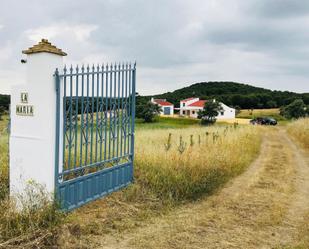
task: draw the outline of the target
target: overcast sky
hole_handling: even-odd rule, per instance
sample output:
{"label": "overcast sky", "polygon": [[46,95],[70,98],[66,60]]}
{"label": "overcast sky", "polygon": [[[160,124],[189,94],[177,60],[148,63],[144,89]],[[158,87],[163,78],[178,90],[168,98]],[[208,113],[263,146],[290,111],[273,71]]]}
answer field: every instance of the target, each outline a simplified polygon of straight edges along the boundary
{"label": "overcast sky", "polygon": [[46,38],[69,54],[65,59],[67,63],[90,63],[122,61],[137,61],[137,89],[139,93],[146,94],[162,93],[203,81],[235,81],[272,89],[287,90],[299,92],[309,92],[309,0],[144,0],[90,0],[86,1],[76,0],[10,0],[1,2],[0,9],[0,93],[10,93],[10,85],[25,82],[22,76],[23,66],[19,63],[22,57],[21,50],[35,44],[42,38]]}

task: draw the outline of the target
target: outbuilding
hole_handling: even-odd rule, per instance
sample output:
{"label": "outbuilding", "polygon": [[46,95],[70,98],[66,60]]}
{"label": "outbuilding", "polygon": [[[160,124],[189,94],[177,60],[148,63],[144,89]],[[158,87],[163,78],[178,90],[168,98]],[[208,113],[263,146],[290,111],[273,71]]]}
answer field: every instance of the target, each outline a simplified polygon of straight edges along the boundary
{"label": "outbuilding", "polygon": [[161,107],[161,113],[159,114],[164,115],[173,115],[174,113],[174,105],[166,100],[167,99],[157,99],[151,98],[151,102],[156,104]]}

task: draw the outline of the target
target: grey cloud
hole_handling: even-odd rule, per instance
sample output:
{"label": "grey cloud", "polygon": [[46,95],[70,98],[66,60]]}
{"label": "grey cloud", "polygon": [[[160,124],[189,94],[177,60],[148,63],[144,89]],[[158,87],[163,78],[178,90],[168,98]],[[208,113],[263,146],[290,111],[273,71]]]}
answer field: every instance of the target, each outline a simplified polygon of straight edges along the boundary
{"label": "grey cloud", "polygon": [[[100,0],[86,1],[34,0],[22,1],[12,0],[2,3],[0,11],[0,25],[4,25],[0,32],[0,51],[5,48],[9,56],[0,60],[0,91],[8,91],[9,85],[13,84],[18,74],[17,69],[22,49],[35,43],[29,37],[29,31],[37,32],[38,37],[43,36],[48,28],[56,27],[58,33],[51,35],[51,41],[69,53],[67,63],[86,62],[137,60],[139,71],[139,92],[143,93],[162,92],[175,89],[181,86],[198,81],[217,80],[226,80],[250,82],[266,87],[299,91],[309,91],[309,87],[305,80],[308,75],[306,68],[309,55],[309,45],[307,32],[309,4],[307,1],[243,0],[228,1],[222,0],[211,1],[197,0],[190,1],[180,0],[145,0]],[[97,27],[82,39],[78,40],[76,35],[83,35],[87,27]],[[300,84],[295,84],[296,79]]]}
{"label": "grey cloud", "polygon": [[291,18],[296,17],[296,18],[301,16],[306,15],[309,13],[309,2],[307,1],[295,0],[261,0],[259,1],[249,1],[251,4],[247,7],[249,7],[248,10],[262,17],[275,18]]}

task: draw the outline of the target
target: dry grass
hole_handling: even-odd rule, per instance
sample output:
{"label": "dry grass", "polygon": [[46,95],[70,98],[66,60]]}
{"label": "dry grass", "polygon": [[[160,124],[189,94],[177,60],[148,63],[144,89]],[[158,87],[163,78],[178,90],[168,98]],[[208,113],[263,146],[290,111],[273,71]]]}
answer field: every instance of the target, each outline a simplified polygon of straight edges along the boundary
{"label": "dry grass", "polygon": [[[76,234],[82,234],[86,236],[93,236],[130,230],[138,227],[151,217],[164,214],[172,210],[177,205],[184,202],[189,202],[203,196],[207,196],[224,184],[227,180],[243,171],[258,154],[260,142],[259,130],[255,127],[247,126],[236,127],[232,126],[207,128],[203,127],[197,128],[154,130],[139,130],[136,135],[135,180],[134,184],[124,190],[85,206],[70,215],[70,224],[68,230],[80,231]],[[183,139],[180,144],[180,135]],[[77,243],[73,241],[69,243]]]}
{"label": "dry grass", "polygon": [[51,203],[51,199],[43,187],[34,183],[32,183],[27,186],[26,192],[22,196],[18,196],[17,199],[18,205],[16,205],[15,200],[7,198],[0,200],[0,248],[44,248],[56,244],[57,240],[57,233],[55,229],[58,225],[63,223],[64,214],[58,211],[58,207]]}
{"label": "dry grass", "polygon": [[[277,248],[308,248],[308,217],[303,214],[308,211],[307,193],[299,190],[309,187],[308,182],[304,175],[309,176],[307,165],[303,163],[303,158],[281,129],[261,127],[265,134],[260,156],[246,172],[229,183],[222,190],[206,199],[188,203],[167,214],[163,217],[155,218],[142,226],[129,232],[104,236],[96,236],[96,241],[100,241],[96,248],[150,248],[154,249],[167,248]],[[298,173],[299,168],[303,169]]]}
{"label": "dry grass", "polygon": [[7,127],[8,121],[8,117],[4,116],[0,122],[0,248],[39,248],[48,247],[55,244],[57,238],[55,229],[63,220],[64,216],[58,211],[57,207],[50,203],[50,198],[42,187],[34,183],[30,184],[29,185],[26,192],[23,196],[18,197],[18,201],[22,207],[19,209],[17,208],[14,200],[8,198],[9,187],[8,146],[8,132]]}
{"label": "dry grass", "polygon": [[201,194],[205,195],[210,193],[231,177],[240,173],[255,157],[259,149],[260,138],[255,127],[241,127],[227,126],[225,127],[201,128],[195,128],[159,131],[141,131],[137,134],[136,159],[135,169],[136,173],[136,181],[144,188],[148,189],[162,199],[170,199],[180,201],[187,199],[197,199]]}
{"label": "dry grass", "polygon": [[304,148],[309,149],[309,118],[302,118],[304,119],[300,119],[289,124],[287,129],[288,133],[292,136],[303,145]]}
{"label": "dry grass", "polygon": [[4,198],[8,193],[8,179],[9,175],[8,166],[8,137],[7,128],[8,118],[7,116],[3,116],[1,121],[0,119],[0,200]]}
{"label": "dry grass", "polygon": [[160,129],[139,127],[136,136],[135,183],[128,188],[103,199],[92,203],[72,213],[64,221],[62,215],[56,211],[55,207],[51,206],[47,203],[44,207],[27,212],[18,213],[11,202],[6,199],[8,187],[7,135],[1,137],[0,145],[1,165],[0,163],[2,189],[3,197],[1,203],[1,210],[6,210],[0,214],[0,248],[21,247],[38,247],[42,248],[59,244],[69,248],[87,248],[85,241],[81,242],[80,237],[104,234],[122,231],[136,227],[151,217],[161,215],[178,204],[210,194],[224,184],[227,180],[243,171],[258,154],[260,141],[259,133],[256,127],[238,126],[216,126],[211,128],[199,127],[193,124],[192,128]]}

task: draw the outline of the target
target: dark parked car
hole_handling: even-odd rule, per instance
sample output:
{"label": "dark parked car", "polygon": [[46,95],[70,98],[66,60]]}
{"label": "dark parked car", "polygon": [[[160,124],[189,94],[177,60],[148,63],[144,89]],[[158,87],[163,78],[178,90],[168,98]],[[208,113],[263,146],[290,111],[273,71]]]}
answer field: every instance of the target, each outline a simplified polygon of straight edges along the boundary
{"label": "dark parked car", "polygon": [[258,124],[261,125],[277,125],[277,120],[273,118],[269,117],[257,117],[259,118],[255,118],[251,120],[250,119],[250,123],[254,125]]}

